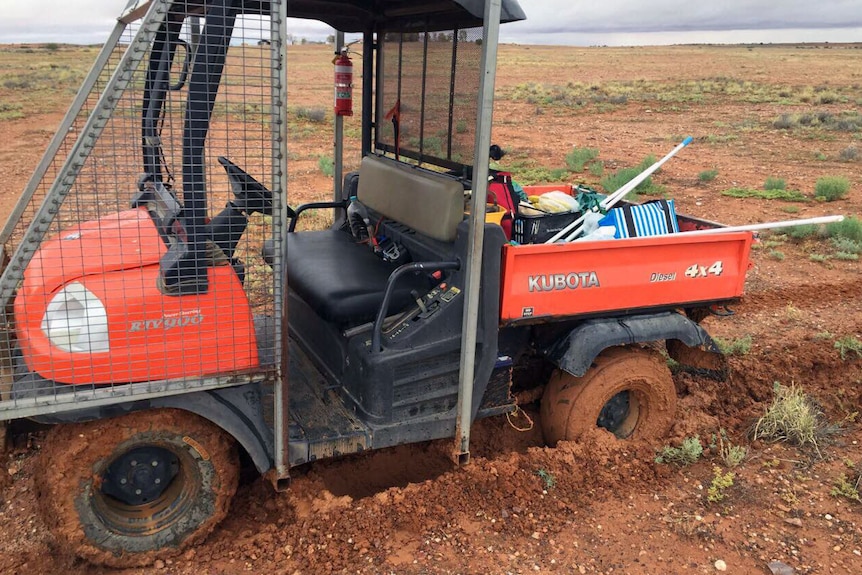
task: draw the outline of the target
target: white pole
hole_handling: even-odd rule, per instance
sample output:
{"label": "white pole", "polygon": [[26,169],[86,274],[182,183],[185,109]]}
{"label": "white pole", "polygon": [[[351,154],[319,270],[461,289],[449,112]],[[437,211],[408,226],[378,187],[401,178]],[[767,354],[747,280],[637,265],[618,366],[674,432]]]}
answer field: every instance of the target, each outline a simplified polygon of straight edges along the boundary
{"label": "white pole", "polygon": [[[689,136],[664,157],[639,174],[602,201],[600,205],[602,209],[607,209],[617,203],[624,197],[677,153],[693,141],[693,137]],[[557,241],[567,234],[571,233],[564,241],[571,241],[580,231],[575,229],[586,219],[586,213],[548,239],[545,243],[553,243]]]}
{"label": "white pole", "polygon": [[687,235],[699,235],[725,233],[744,231],[754,231],[770,229],[775,229],[805,225],[811,225],[832,223],[839,222],[844,220],[844,216],[839,215],[833,216],[826,216],[797,220],[792,220],[726,227],[721,227],[690,231],[680,233]]}

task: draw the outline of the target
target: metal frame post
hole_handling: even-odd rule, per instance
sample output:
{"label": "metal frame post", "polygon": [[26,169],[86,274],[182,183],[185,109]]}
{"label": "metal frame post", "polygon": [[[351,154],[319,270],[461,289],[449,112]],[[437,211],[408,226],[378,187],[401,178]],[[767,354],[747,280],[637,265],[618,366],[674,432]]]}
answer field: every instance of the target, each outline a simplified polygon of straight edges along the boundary
{"label": "metal frame post", "polygon": [[273,273],[276,280],[274,288],[275,307],[274,311],[281,324],[276,327],[276,352],[279,356],[279,368],[274,385],[274,473],[273,484],[277,491],[286,488],[289,481],[289,364],[288,311],[285,294],[287,283],[287,243],[285,235],[288,228],[287,208],[288,204],[287,183],[287,83],[286,30],[287,7],[285,2],[279,2],[277,10],[273,15],[272,29],[273,71],[273,129],[279,131],[274,135],[277,145],[273,145],[273,173],[274,195],[277,201],[278,227],[274,238],[281,249],[276,250]]}
{"label": "metal frame post", "polygon": [[463,464],[469,461],[470,430],[473,416],[473,398],[479,302],[486,202],[489,168],[489,153],[493,115],[494,91],[501,8],[501,0],[487,0],[485,4],[482,67],[482,73],[479,96],[473,174],[473,186],[468,244],[469,257],[466,264],[465,304],[462,325],[462,339],[458,401],[459,409],[456,424],[456,451],[459,463]]}
{"label": "metal frame post", "polygon": [[[344,120],[343,116],[336,114],[334,120],[334,194],[333,201],[341,201],[343,176],[343,128]],[[335,50],[336,58],[340,55],[341,51],[344,47],[344,32],[336,31]]]}
{"label": "metal frame post", "polygon": [[374,39],[374,33],[370,31],[363,32],[362,51],[363,70],[362,77],[362,108],[361,112],[362,124],[362,136],[361,153],[362,157],[372,153],[372,127],[377,128],[373,121],[372,110],[374,74],[381,75],[380,71],[374,71],[374,59],[377,48]]}

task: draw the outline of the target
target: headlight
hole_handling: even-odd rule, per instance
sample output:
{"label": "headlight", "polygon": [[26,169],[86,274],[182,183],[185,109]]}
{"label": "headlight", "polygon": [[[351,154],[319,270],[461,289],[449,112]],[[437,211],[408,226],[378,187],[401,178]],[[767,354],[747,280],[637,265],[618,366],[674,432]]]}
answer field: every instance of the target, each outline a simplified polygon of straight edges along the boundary
{"label": "headlight", "polygon": [[63,287],[51,300],[42,319],[41,328],[52,344],[63,350],[70,352],[92,353],[109,351],[109,346],[107,314],[103,303],[79,282],[72,282]]}

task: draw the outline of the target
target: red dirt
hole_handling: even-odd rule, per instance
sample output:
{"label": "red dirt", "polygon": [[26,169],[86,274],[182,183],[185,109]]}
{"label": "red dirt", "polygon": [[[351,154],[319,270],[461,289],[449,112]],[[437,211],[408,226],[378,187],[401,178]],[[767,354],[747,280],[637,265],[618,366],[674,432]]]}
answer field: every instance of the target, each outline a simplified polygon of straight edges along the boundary
{"label": "red dirt", "polygon": [[[278,494],[252,472],[245,475],[227,517],[206,541],[177,558],[122,572],[130,574],[339,573],[714,573],[717,559],[725,562],[729,573],[770,573],[767,563],[780,560],[801,574],[862,573],[862,504],[830,494],[839,476],[858,477],[862,431],[855,419],[862,397],[862,357],[841,360],[833,342],[844,335],[862,338],[862,276],[858,262],[831,260],[824,265],[808,259],[825,244],[812,241],[780,245],[784,260],[769,256],[769,249],[754,250],[744,299],[729,317],[709,317],[704,325],[711,334],[729,340],[751,335],[751,352],[729,358],[730,375],[725,383],[685,373],[674,375],[680,401],[669,441],[674,444],[695,433],[705,440],[723,428],[733,442],[749,446],[749,455],[720,502],[708,503],[706,495],[720,458],[710,449],[699,463],[682,469],[653,462],[659,445],[637,441],[622,442],[596,429],[576,443],[563,442],[555,449],[543,447],[536,408],[526,410],[536,425],[530,432],[516,432],[504,417],[479,422],[474,428],[471,464],[457,469],[450,461],[448,440],[398,448],[298,468],[290,491]],[[837,140],[810,141],[765,129],[721,145],[701,142],[672,161],[658,178],[685,213],[736,224],[833,213],[862,214],[862,193],[857,164],[812,159],[817,148],[832,156],[848,142]],[[525,154],[559,166],[572,145],[601,147],[602,157],[619,166],[637,163],[644,155],[671,148],[670,134],[713,134],[716,124],[751,116],[768,123],[779,114],[775,105],[744,105],[720,100],[707,106],[657,110],[635,103],[606,113],[536,114],[536,105],[509,101],[497,109],[495,139]],[[579,50],[540,48],[549,61],[577,54],[578,75],[596,83],[622,77],[696,78],[725,75],[791,84],[852,85],[858,78],[858,54],[850,67],[840,51],[788,51],[771,60],[758,63],[746,48],[706,49],[695,48]],[[42,435],[19,435],[5,461],[7,476],[0,513],[0,572],[12,574],[102,574],[116,571],[53,556],[35,501],[33,475]],[[811,450],[747,439],[753,422],[770,404],[774,382],[799,385],[821,405],[827,420],[841,428],[821,443],[821,458]],[[0,122],[0,205],[7,214],[60,118],[52,113],[35,118]],[[731,199],[719,193],[730,186],[760,187],[766,175],[781,175],[791,188],[807,188],[823,173],[848,175],[853,186],[847,198],[838,202],[802,204],[799,214],[784,214],[781,201]],[[292,204],[327,192],[311,156],[297,160],[292,176]],[[542,75],[531,67],[510,65],[530,47],[505,47],[499,85],[514,85]],[[712,167],[720,169],[717,181],[701,184],[696,174]],[[322,101],[320,95],[299,93],[297,102]],[[326,151],[325,137],[308,143]],[[328,92],[328,75],[318,83]]]}

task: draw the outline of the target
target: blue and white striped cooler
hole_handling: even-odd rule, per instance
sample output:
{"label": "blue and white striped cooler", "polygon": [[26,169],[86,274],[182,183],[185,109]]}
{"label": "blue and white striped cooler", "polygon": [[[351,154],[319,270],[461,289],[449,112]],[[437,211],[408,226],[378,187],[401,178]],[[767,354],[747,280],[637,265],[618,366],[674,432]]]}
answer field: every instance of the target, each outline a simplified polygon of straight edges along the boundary
{"label": "blue and white striped cooler", "polygon": [[642,204],[630,205],[612,209],[599,223],[600,226],[614,226],[616,230],[614,238],[623,238],[661,235],[679,232],[673,200],[657,200]]}

